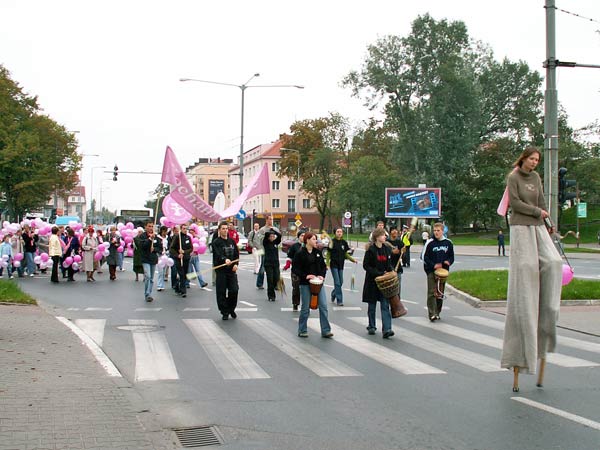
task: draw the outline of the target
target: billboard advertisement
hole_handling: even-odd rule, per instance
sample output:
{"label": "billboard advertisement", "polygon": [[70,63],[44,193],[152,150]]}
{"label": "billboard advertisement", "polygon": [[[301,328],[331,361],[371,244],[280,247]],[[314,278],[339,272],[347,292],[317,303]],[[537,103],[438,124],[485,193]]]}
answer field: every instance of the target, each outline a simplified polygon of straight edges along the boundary
{"label": "billboard advertisement", "polygon": [[411,217],[424,218],[437,218],[441,216],[441,188],[386,188],[385,195],[385,218],[407,218]]}
{"label": "billboard advertisement", "polygon": [[225,181],[223,180],[213,179],[209,179],[208,182],[209,192],[209,196],[208,201],[212,206],[216,197],[219,192],[224,192]]}

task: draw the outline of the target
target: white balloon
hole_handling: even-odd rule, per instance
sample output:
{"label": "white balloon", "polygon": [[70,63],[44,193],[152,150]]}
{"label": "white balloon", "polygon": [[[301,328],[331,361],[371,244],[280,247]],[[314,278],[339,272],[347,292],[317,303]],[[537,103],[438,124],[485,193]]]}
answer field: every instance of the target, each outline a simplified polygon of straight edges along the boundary
{"label": "white balloon", "polygon": [[103,254],[104,257],[108,257],[110,253],[108,249],[105,249],[102,254]]}
{"label": "white balloon", "polygon": [[79,268],[79,263],[75,262],[73,262],[71,266],[73,269],[73,270],[77,271]]}
{"label": "white balloon", "polygon": [[19,261],[13,261],[13,267],[18,268],[21,266],[21,262]]}

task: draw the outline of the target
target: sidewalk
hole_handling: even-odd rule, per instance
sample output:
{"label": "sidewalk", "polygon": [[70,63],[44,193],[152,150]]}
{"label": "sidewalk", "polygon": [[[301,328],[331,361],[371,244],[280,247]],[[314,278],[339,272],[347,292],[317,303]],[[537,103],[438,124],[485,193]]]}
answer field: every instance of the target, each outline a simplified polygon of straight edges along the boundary
{"label": "sidewalk", "polygon": [[141,398],[124,378],[109,376],[75,334],[40,307],[32,306],[0,304],[0,450],[59,449],[128,449],[143,450],[176,448],[169,438],[170,432],[159,427],[155,418],[143,404]]}

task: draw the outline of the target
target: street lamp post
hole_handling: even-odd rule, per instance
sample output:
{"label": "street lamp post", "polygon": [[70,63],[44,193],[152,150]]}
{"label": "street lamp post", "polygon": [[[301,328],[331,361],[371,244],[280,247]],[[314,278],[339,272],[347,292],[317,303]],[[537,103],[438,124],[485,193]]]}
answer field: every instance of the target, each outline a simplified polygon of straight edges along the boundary
{"label": "street lamp post", "polygon": [[256,77],[261,75],[258,73],[254,73],[244,84],[238,85],[230,83],[196,79],[188,78],[180,78],[179,82],[184,82],[189,81],[237,87],[241,90],[241,121],[240,144],[240,154],[239,161],[240,159],[239,181],[240,183],[239,190],[240,195],[243,190],[243,176],[244,154],[244,119],[245,97],[245,90],[250,87],[271,88],[291,88],[304,89],[304,86],[298,85],[248,85],[249,82]]}
{"label": "street lamp post", "polygon": [[106,168],[106,166],[95,166],[91,168],[91,174],[90,193],[90,204],[92,211],[92,216],[91,221],[93,224],[95,214],[94,209],[96,209],[92,207],[93,203],[93,177],[94,169],[101,168]]}

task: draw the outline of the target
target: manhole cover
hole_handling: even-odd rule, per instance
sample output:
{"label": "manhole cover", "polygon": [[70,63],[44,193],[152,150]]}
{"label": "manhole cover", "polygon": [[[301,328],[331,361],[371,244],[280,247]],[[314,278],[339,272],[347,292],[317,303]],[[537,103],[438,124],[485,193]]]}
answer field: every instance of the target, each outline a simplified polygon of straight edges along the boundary
{"label": "manhole cover", "polygon": [[194,427],[173,429],[182,447],[187,448],[195,448],[214,445],[221,445],[223,441],[219,434],[215,426],[201,426],[199,427]]}

